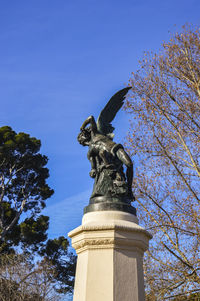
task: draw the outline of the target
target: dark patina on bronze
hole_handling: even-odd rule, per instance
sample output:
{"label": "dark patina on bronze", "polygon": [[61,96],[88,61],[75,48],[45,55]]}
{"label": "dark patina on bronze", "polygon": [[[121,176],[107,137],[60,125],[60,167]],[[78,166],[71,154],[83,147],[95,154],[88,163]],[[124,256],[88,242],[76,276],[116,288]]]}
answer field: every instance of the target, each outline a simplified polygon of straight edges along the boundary
{"label": "dark patina on bronze", "polygon": [[[121,144],[116,144],[113,140],[114,135],[113,132],[114,128],[112,127],[111,123],[117,113],[122,106],[126,95],[130,87],[127,87],[117,92],[108,102],[100,114],[96,122],[93,116],[89,116],[84,122],[80,129],[80,132],[78,136],[78,140],[81,145],[90,147],[89,148],[87,156],[91,164],[90,176],[95,179],[92,195],[91,196],[89,205],[84,208],[84,213],[95,211],[116,210],[127,212],[136,215],[136,210],[130,203],[135,200],[132,191],[133,169],[133,164],[131,159]],[[124,172],[124,164],[126,167],[126,175]]]}

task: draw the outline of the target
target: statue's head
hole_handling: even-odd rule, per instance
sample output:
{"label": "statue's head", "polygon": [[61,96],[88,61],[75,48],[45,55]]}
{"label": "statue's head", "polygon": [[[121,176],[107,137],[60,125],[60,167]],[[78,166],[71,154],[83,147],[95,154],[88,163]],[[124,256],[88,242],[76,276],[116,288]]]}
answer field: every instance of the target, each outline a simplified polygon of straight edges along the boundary
{"label": "statue's head", "polygon": [[84,146],[90,145],[89,144],[89,143],[91,139],[91,129],[92,128],[88,127],[82,130],[81,131],[78,136],[77,139],[80,144]]}

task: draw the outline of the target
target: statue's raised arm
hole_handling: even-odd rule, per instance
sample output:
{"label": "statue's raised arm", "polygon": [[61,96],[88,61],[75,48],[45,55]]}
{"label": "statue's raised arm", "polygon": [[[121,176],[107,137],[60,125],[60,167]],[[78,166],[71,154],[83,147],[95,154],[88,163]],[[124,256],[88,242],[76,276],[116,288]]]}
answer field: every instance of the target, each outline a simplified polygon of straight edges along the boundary
{"label": "statue's raised arm", "polygon": [[[132,192],[133,168],[133,163],[121,144],[117,144],[112,140],[114,136],[113,132],[114,128],[111,123],[119,110],[123,105],[125,97],[130,88],[129,86],[117,92],[108,102],[100,114],[96,122],[93,116],[89,116],[83,123],[80,129],[81,131],[78,136],[79,143],[89,147],[87,158],[90,160],[91,166],[90,176],[95,179],[93,190],[90,200],[90,205],[85,208],[85,212],[100,210],[121,210],[135,214],[135,209],[130,204],[134,199]],[[124,173],[123,166],[126,165],[126,174]]]}

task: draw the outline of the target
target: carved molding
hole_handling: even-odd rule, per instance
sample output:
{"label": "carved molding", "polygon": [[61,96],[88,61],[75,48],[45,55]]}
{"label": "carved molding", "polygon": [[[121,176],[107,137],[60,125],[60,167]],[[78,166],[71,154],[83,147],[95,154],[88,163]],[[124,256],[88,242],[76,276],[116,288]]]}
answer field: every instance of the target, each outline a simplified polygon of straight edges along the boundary
{"label": "carved molding", "polygon": [[118,224],[112,224],[108,223],[110,224],[101,224],[93,225],[88,224],[80,226],[73,230],[68,234],[71,238],[80,233],[84,231],[93,231],[112,230],[118,230],[128,232],[132,232],[144,234],[149,239],[153,238],[152,237],[152,235],[147,231],[141,227],[140,226],[132,227],[124,225]]}
{"label": "carved molding", "polygon": [[115,237],[111,238],[84,238],[78,241],[74,242],[72,240],[72,245],[75,249],[77,253],[77,254],[82,252],[86,250],[97,249],[110,249],[108,248],[115,249],[121,249],[119,250],[127,249],[131,251],[135,251],[139,253],[143,256],[143,253],[147,250],[148,246],[148,244],[141,240],[130,240],[123,238],[118,238]]}

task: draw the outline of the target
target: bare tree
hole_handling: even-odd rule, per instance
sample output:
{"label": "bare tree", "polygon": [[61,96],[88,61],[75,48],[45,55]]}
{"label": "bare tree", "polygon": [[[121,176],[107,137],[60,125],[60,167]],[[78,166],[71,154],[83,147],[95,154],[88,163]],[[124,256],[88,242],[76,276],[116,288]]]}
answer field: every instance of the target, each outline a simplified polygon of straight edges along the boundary
{"label": "bare tree", "polygon": [[126,111],[130,113],[133,118],[131,128],[129,133],[127,146],[131,155],[136,155],[137,165],[134,186],[138,207],[138,214],[145,227],[151,231],[154,237],[145,265],[145,272],[148,300],[162,300],[167,299],[171,296],[180,293],[194,292],[200,288],[200,182],[200,161],[199,157],[200,149],[200,29],[185,26],[182,32],[174,35],[168,43],[164,43],[159,54],[145,53],[144,58],[140,63],[140,70],[132,74],[130,82],[133,91],[126,103]]}
{"label": "bare tree", "polygon": [[55,301],[60,300],[55,292],[55,282],[54,277],[55,271],[50,262],[44,261],[35,266],[31,263],[29,258],[25,255],[21,254],[17,254],[13,255],[1,255],[0,262],[0,291],[1,301]]}

